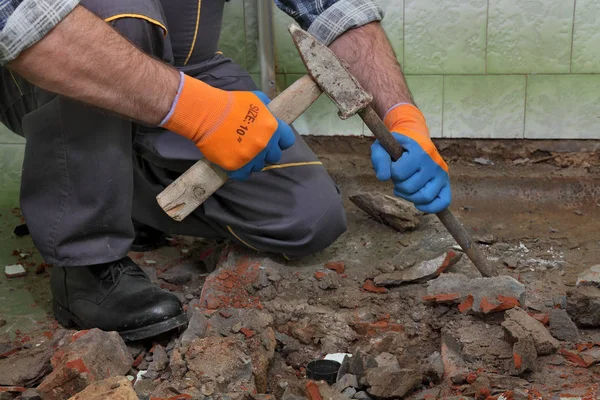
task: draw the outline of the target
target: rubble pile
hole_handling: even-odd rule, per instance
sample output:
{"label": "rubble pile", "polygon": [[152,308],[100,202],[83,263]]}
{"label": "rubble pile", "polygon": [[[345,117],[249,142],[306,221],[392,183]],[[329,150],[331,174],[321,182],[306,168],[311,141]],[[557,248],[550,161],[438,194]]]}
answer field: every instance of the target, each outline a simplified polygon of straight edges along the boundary
{"label": "rubble pile", "polygon": [[[461,271],[466,262],[461,253],[449,248],[396,263],[384,263],[365,266],[352,260],[328,262],[294,268],[275,258],[262,257],[231,246],[216,264],[216,269],[207,276],[200,292],[184,296],[189,323],[186,329],[150,343],[125,343],[115,332],[60,330],[40,347],[14,348],[0,342],[0,399],[148,399],[159,400],[208,399],[356,400],[461,398],[466,399],[519,399],[538,398],[539,382],[552,382],[560,373],[566,382],[561,387],[545,388],[554,393],[569,392],[600,376],[600,336],[595,338],[579,328],[600,325],[591,311],[600,297],[596,266],[581,278],[563,301],[553,299],[549,306],[538,307],[536,295],[510,268],[504,268],[505,275],[486,279]],[[306,379],[308,363],[335,355],[342,360],[333,385]],[[188,266],[172,271],[159,271],[158,278],[177,291],[195,279]]]}

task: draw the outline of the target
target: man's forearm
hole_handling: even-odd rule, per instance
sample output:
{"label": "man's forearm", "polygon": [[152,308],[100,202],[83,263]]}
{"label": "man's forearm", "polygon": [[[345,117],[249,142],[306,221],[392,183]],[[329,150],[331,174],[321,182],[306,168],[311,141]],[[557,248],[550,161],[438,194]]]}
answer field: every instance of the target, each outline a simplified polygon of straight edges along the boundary
{"label": "man's forearm", "polygon": [[178,89],[180,81],[179,73],[167,65],[143,53],[103,21],[82,7],[77,7],[38,43],[21,53],[16,59],[9,63],[8,67],[39,87],[122,115],[152,125],[158,124],[168,113]]}
{"label": "man's forearm", "polygon": [[400,66],[394,54],[393,50],[381,25],[377,21],[344,33],[330,45],[331,50],[349,65],[349,70],[358,80],[366,91],[374,95],[373,108],[382,118],[391,107],[399,103],[405,102],[413,104],[412,96],[407,86]]}

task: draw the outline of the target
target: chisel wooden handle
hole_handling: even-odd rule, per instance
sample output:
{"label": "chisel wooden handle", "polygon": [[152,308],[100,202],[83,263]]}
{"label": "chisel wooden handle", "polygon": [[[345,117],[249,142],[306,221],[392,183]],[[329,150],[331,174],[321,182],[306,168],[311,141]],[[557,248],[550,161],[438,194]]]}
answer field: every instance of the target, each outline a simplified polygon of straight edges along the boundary
{"label": "chisel wooden handle", "polygon": [[[436,214],[436,215],[447,230],[453,237],[476,267],[484,277],[498,276],[496,269],[493,265],[488,263],[479,250],[476,244],[463,226],[448,208]],[[404,151],[402,147],[395,139],[383,122],[370,106],[358,112],[364,122],[391,157],[393,161],[398,160],[402,155]]]}
{"label": "chisel wooden handle", "polygon": [[[196,163],[157,196],[157,200],[161,208],[172,218],[177,221],[182,221],[227,181],[228,177],[225,171],[203,159]],[[318,98],[322,92],[314,81],[307,75],[298,80],[273,100],[268,106],[271,112],[278,118],[290,124],[306,111]]]}

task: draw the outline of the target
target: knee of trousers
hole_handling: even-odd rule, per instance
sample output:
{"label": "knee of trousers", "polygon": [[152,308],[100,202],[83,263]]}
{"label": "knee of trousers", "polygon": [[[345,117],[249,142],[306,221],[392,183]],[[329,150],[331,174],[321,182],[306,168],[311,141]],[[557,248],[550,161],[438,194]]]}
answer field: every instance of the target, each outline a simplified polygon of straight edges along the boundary
{"label": "knee of trousers", "polygon": [[310,255],[323,250],[328,247],[346,231],[347,225],[346,216],[341,197],[342,196],[336,195],[329,197],[330,201],[320,202],[314,205],[320,208],[320,212],[315,214],[317,218],[308,218],[304,215],[294,215],[293,219],[290,223],[290,229],[300,233],[287,243],[285,255],[292,258],[302,257]]}
{"label": "knee of trousers", "polygon": [[142,51],[167,61],[171,61],[170,47],[164,42],[167,34],[166,19],[159,0],[82,0],[81,5],[111,25],[120,33]]}

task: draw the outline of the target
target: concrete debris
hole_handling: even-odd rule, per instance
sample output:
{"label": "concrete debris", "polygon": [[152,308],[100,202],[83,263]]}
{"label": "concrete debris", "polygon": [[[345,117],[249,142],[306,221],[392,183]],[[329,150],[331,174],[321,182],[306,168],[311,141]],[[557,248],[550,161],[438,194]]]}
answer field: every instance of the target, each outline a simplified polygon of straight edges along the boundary
{"label": "concrete debris", "polygon": [[433,352],[427,359],[427,368],[426,372],[428,376],[430,376],[431,380],[436,383],[441,381],[444,375],[445,369],[442,357],[439,352]]}
{"label": "concrete debris", "polygon": [[401,398],[422,384],[422,376],[421,372],[413,369],[388,367],[378,367],[369,369],[366,375],[366,381],[368,388],[367,392],[372,396],[379,398]]}
{"label": "concrete debris", "polygon": [[133,363],[133,359],[127,347],[117,332],[105,332],[98,329],[93,329],[86,331],[78,331],[62,340],[63,344],[54,354],[51,360],[53,372],[45,378],[37,388],[38,393],[46,400],[56,400],[68,398],[84,389],[93,382],[115,376],[126,375]]}
{"label": "concrete debris", "polygon": [[427,290],[428,296],[424,297],[423,301],[438,303],[459,303],[459,310],[463,313],[488,314],[507,310],[525,304],[525,286],[515,279],[509,276],[503,276],[484,278],[475,278],[471,279],[461,274],[444,274],[430,282]]}
{"label": "concrete debris", "polygon": [[501,260],[504,265],[511,269],[516,269],[518,266],[519,258],[514,256],[508,256],[510,257],[505,257]]}
{"label": "concrete debris", "polygon": [[17,264],[13,265],[9,265],[5,266],[5,274],[8,279],[10,279],[25,276],[27,275],[27,270],[20,264]]}
{"label": "concrete debris", "polygon": [[400,232],[414,230],[418,225],[423,214],[415,208],[413,204],[405,200],[396,197],[375,192],[370,192],[366,193],[361,193],[349,196],[349,198],[352,202],[378,222],[388,225]]}
{"label": "concrete debris", "polygon": [[468,396],[472,396],[478,399],[487,399],[491,394],[489,389],[490,387],[490,381],[488,377],[484,375],[476,375],[475,380],[471,382],[466,381],[471,384],[462,392],[463,395]]}
{"label": "concrete debris", "polygon": [[491,245],[497,242],[497,237],[492,234],[487,234],[483,235],[475,235],[474,240],[478,243],[486,245]]}
{"label": "concrete debris", "polygon": [[514,375],[521,375],[527,372],[533,372],[536,370],[537,358],[537,352],[534,341],[531,337],[523,337],[513,345],[513,357]]}
{"label": "concrete debris", "polygon": [[490,160],[486,158],[479,157],[474,159],[473,158],[473,162],[480,165],[494,165],[494,163]]}
{"label": "concrete debris", "polygon": [[152,355],[152,360],[149,365],[147,372],[145,376],[146,379],[154,379],[159,376],[159,373],[165,369],[169,364],[169,358],[163,346],[157,344],[153,346]]}
{"label": "concrete debris", "polygon": [[550,332],[556,339],[573,343],[577,343],[579,340],[579,332],[576,325],[571,319],[565,310],[557,309],[549,310],[549,326]]}
{"label": "concrete debris", "polygon": [[41,396],[35,390],[30,388],[21,394],[20,400],[42,400]]}
{"label": "concrete debris", "polygon": [[559,348],[560,344],[539,321],[529,316],[525,311],[520,308],[514,308],[506,312],[505,316],[505,320],[502,324],[508,340],[514,343],[523,340],[532,339],[535,345],[538,355],[548,355],[554,353]]}
{"label": "concrete debris", "polygon": [[47,345],[19,351],[6,358],[0,358],[0,371],[3,371],[0,375],[0,386],[15,386],[34,387],[38,385],[44,378],[48,374],[53,370],[50,361],[54,350]]}
{"label": "concrete debris", "polygon": [[573,321],[580,327],[595,327],[600,326],[600,289],[594,286],[582,285],[578,287],[574,288],[567,292],[567,311]]}
{"label": "concrete debris", "polygon": [[590,268],[579,275],[576,284],[577,287],[582,286],[593,286],[600,287],[600,265],[595,265]]}
{"label": "concrete debris", "polygon": [[335,289],[339,288],[341,284],[341,279],[339,274],[332,270],[326,269],[328,270],[320,270],[315,272],[314,274],[318,281],[317,285],[321,290]]}
{"label": "concrete debris", "polygon": [[343,375],[340,380],[339,378],[336,383],[333,386],[334,389],[340,392],[342,392],[347,388],[351,387],[352,388],[359,388],[358,381],[356,375],[348,374]]}
{"label": "concrete debris", "polygon": [[185,284],[191,280],[193,275],[194,270],[193,266],[189,265],[178,265],[162,273],[159,277],[165,281],[172,284],[179,285]]}
{"label": "concrete debris", "polygon": [[188,325],[186,329],[183,333],[180,339],[182,346],[186,346],[190,344],[194,339],[204,337],[206,331],[208,327],[208,320],[204,314],[201,310],[195,307],[188,307],[187,313],[188,315],[189,321]]}
{"label": "concrete debris", "polygon": [[432,400],[441,398],[440,394],[442,389],[438,387],[434,388],[423,390],[418,393],[411,399],[415,400]]}
{"label": "concrete debris", "polygon": [[453,251],[449,251],[431,260],[423,261],[411,267],[402,270],[375,276],[374,281],[377,286],[393,286],[405,283],[413,283],[423,282],[438,277],[447,269],[458,263],[462,257],[464,253],[457,253]]}
{"label": "concrete debris", "polygon": [[139,398],[133,389],[130,381],[125,377],[121,376],[117,376],[93,383],[85,389],[69,399],[70,400],[103,400],[107,399],[114,400],[136,400]]}
{"label": "concrete debris", "polygon": [[372,398],[367,392],[363,391],[358,391],[353,397],[353,399],[362,400],[372,400]]}
{"label": "concrete debris", "polygon": [[359,352],[358,352],[350,358],[349,365],[349,373],[356,375],[359,380],[364,376],[369,369],[374,368],[378,366],[377,362],[373,356]]}
{"label": "concrete debris", "polygon": [[244,344],[242,338],[237,336],[229,337],[209,337],[195,339],[190,345],[185,355],[189,372],[185,375],[194,378],[195,386],[203,388],[202,391],[205,396],[210,396],[214,393],[252,393],[256,390],[253,372],[252,359],[247,348]]}

